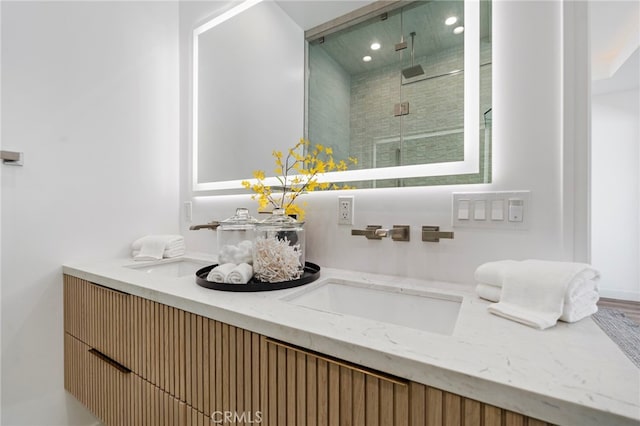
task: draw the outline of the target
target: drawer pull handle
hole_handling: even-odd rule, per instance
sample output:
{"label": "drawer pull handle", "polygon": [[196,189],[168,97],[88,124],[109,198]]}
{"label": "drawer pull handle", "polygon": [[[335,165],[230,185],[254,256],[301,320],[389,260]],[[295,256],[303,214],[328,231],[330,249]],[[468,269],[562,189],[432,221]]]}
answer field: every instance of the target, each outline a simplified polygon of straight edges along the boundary
{"label": "drawer pull handle", "polygon": [[304,348],[299,347],[291,344],[267,337],[266,343],[292,350],[303,354],[312,356],[325,361],[351,370],[360,372],[367,375],[372,376],[385,381],[390,382],[396,385],[408,386],[408,380],[385,373],[359,366],[359,365],[348,362]]}
{"label": "drawer pull handle", "polygon": [[131,370],[123,365],[114,360],[96,349],[93,348],[89,350],[90,353],[95,356],[109,364],[121,372],[125,374],[127,374],[131,372]]}

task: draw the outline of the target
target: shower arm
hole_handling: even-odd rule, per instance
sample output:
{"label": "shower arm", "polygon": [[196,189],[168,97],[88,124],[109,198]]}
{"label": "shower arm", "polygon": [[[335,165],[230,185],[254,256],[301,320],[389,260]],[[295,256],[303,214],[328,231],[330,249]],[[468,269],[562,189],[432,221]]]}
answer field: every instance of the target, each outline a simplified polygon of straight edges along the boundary
{"label": "shower arm", "polygon": [[412,68],[414,65],[414,39],[416,35],[416,32],[412,32],[410,33],[411,39],[411,62]]}

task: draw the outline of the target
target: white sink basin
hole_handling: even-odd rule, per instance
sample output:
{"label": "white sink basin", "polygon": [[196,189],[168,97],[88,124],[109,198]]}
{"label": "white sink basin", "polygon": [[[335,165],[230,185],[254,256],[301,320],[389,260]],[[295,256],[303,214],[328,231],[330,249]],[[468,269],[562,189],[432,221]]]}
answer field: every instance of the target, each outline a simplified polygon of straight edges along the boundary
{"label": "white sink basin", "polygon": [[288,296],[282,299],[295,304],[328,312],[333,312],[360,317],[440,334],[451,335],[454,329],[463,297],[429,291],[413,290],[381,285],[375,285],[332,279],[328,279],[294,294]]}
{"label": "white sink basin", "polygon": [[180,258],[176,259],[169,259],[151,263],[149,262],[144,262],[144,264],[136,264],[125,266],[128,268],[135,269],[148,274],[159,275],[171,277],[176,277],[191,276],[195,275],[196,271],[213,263],[195,259],[185,258]]}

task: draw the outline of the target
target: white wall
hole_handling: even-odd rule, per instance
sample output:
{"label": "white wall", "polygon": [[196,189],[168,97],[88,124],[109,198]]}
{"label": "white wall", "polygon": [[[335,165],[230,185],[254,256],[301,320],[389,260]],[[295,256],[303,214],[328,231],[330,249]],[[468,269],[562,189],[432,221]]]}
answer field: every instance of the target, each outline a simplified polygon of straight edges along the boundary
{"label": "white wall", "polygon": [[640,300],[640,121],[640,91],[635,89],[597,95],[592,98],[592,262],[601,272],[601,294],[606,297]]}
{"label": "white wall", "polygon": [[[571,250],[572,236],[563,223],[562,158],[562,6],[561,2],[511,1],[498,1],[493,4],[494,102],[493,183],[481,185],[368,190],[354,191],[356,228],[375,223],[386,227],[395,224],[409,224],[412,228],[411,242],[372,241],[350,235],[350,227],[336,225],[337,196],[347,193],[317,193],[304,196],[309,205],[307,211],[307,259],[327,266],[470,283],[474,269],[483,262],[505,258],[566,259]],[[451,193],[455,191],[513,190],[532,190],[532,205],[528,212],[531,226],[528,231],[516,231],[456,229],[455,239],[434,244],[421,242],[419,234],[420,225],[439,225],[449,230],[451,221]],[[184,180],[180,184],[182,201],[193,201],[193,223],[202,223],[231,216],[236,206],[249,206],[255,213],[255,203],[246,196],[192,197],[188,182]],[[216,251],[214,234],[209,231],[188,231],[188,223],[182,214],[181,225],[191,249],[212,252]],[[188,135],[182,131],[182,168],[189,170]],[[182,95],[182,120],[188,111],[184,106],[187,101]],[[187,28],[181,28],[181,43],[186,41]],[[282,102],[300,100],[287,98],[283,93]],[[182,69],[189,65],[181,58]]]}
{"label": "white wall", "polygon": [[2,425],[92,425],[96,420],[63,390],[62,263],[127,255],[129,242],[147,233],[174,233],[178,231],[179,134],[178,37],[178,5],[171,2],[2,2],[2,148],[25,152],[24,167],[2,167],[2,289],[1,320],[2,342]]}

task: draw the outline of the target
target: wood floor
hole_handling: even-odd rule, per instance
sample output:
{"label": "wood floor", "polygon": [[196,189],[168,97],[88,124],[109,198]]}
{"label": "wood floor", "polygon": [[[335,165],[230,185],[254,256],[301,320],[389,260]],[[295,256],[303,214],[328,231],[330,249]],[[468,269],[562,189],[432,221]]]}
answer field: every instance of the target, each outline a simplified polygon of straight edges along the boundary
{"label": "wood floor", "polygon": [[598,305],[600,307],[606,307],[616,309],[621,311],[625,313],[626,317],[632,320],[638,324],[640,324],[640,302],[619,300],[615,299],[600,298]]}

